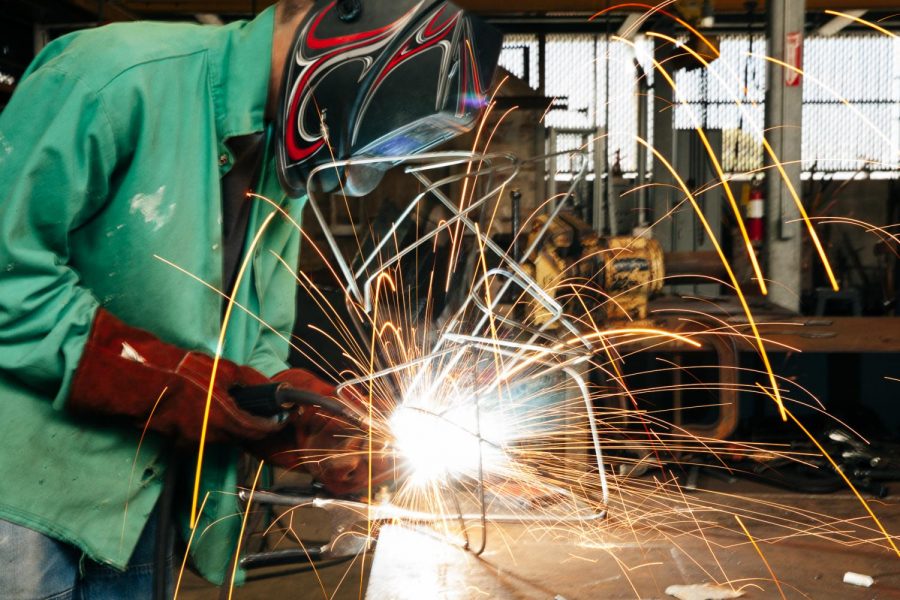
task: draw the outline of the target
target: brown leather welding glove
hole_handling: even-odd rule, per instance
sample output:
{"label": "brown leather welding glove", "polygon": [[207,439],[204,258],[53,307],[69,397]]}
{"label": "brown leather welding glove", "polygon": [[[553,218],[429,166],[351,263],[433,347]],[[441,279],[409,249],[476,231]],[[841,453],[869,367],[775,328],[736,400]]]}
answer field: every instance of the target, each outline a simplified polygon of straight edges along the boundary
{"label": "brown leather welding glove", "polygon": [[[309,473],[332,494],[343,495],[366,490],[369,482],[367,430],[341,416],[331,414],[315,407],[306,406],[294,413],[287,428],[278,434],[251,445],[251,451],[271,464],[290,470],[301,470]],[[307,371],[300,369],[290,369],[275,376],[273,380],[327,397],[336,397],[335,388]],[[385,480],[389,471],[385,466],[386,462],[379,456],[373,459],[373,485]],[[349,401],[354,403],[356,412],[365,415],[367,411],[361,398]]]}
{"label": "brown leather welding glove", "polygon": [[[213,363],[213,358],[203,353],[191,352],[163,342],[149,332],[127,325],[105,310],[100,308],[96,313],[89,338],[74,377],[66,406],[72,413],[93,416],[119,417],[184,442],[197,443],[200,439]],[[236,443],[248,440],[258,440],[278,432],[285,425],[272,419],[255,416],[240,409],[228,393],[233,386],[263,385],[271,380],[256,370],[222,359],[218,364],[209,413],[206,441],[210,443]]]}

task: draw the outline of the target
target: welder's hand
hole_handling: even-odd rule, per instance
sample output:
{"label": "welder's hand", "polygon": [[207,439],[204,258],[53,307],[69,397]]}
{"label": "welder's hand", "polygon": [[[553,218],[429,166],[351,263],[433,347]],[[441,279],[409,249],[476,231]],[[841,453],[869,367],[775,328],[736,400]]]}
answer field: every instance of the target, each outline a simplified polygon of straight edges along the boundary
{"label": "welder's hand", "polygon": [[[127,325],[101,308],[96,314],[88,341],[84,349],[71,386],[66,408],[75,414],[120,417],[183,442],[195,443],[200,440],[214,358],[198,352],[191,352],[163,342],[148,332]],[[212,443],[234,443],[265,438],[279,431],[285,426],[277,420],[255,416],[240,409],[228,393],[232,387],[265,384],[270,380],[254,369],[222,359],[218,364],[207,425],[206,441]]]}
{"label": "welder's hand", "polygon": [[[251,451],[272,464],[290,470],[297,469],[310,473],[332,494],[343,495],[367,489],[369,481],[368,452],[368,431],[345,417],[328,413],[316,407],[307,406],[302,408],[293,415],[290,426],[283,431],[265,440],[251,445]],[[335,397],[335,387],[301,369],[291,369],[274,376],[274,380],[327,397]],[[389,471],[380,455],[373,458],[373,485],[383,481]],[[367,414],[363,397],[356,397],[348,408],[361,415]]]}

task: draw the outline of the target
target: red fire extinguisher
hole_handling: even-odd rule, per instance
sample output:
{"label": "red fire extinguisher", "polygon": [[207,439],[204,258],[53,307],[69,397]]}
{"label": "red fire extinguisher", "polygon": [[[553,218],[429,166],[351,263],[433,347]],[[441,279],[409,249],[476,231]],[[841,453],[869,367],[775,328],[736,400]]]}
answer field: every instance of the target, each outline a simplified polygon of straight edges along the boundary
{"label": "red fire extinguisher", "polygon": [[765,199],[763,189],[760,182],[756,182],[751,189],[747,206],[747,212],[746,225],[750,241],[755,245],[761,244],[764,240],[765,230]]}

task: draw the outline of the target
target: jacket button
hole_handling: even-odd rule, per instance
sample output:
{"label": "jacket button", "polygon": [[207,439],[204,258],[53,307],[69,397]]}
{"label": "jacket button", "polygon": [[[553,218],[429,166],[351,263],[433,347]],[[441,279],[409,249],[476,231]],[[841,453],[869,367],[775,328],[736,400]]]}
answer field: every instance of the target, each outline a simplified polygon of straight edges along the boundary
{"label": "jacket button", "polygon": [[224,167],[227,163],[228,165],[229,158],[228,160],[228,155],[223,153],[219,157],[219,165]]}

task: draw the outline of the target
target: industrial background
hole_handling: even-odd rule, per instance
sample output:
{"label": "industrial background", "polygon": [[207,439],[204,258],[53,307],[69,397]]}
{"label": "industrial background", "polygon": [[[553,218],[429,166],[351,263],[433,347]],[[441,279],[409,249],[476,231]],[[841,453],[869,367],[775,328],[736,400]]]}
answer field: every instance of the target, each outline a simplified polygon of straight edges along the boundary
{"label": "industrial background", "polygon": [[[535,536],[523,525],[491,525],[492,543],[479,558],[416,528],[385,528],[367,563],[321,564],[313,575],[298,552],[252,569],[249,584],[234,591],[236,598],[610,598],[665,598],[669,586],[718,583],[722,589],[679,598],[731,598],[720,590],[750,598],[900,598],[900,562],[876,527],[860,523],[868,516],[838,473],[844,473],[875,509],[889,535],[900,536],[900,444],[900,20],[898,0],[678,0],[673,2],[623,3],[594,0],[457,0],[504,32],[495,106],[484,130],[494,130],[490,151],[547,158],[526,163],[488,207],[493,240],[520,253],[542,217],[566,201],[537,252],[524,262],[541,285],[569,271],[620,293],[615,304],[579,300],[566,305],[584,321],[641,323],[681,331],[695,327],[741,328],[747,322],[716,250],[717,239],[761,327],[776,374],[809,395],[797,414],[838,466],[812,458],[809,438],[779,417],[777,405],[751,388],[765,367],[750,342],[714,341],[700,347],[648,344],[618,360],[619,379],[635,392],[613,391],[595,402],[618,405],[622,394],[697,438],[725,441],[711,458],[677,448],[666,459],[645,450],[611,449],[610,474],[635,480],[647,490],[670,478],[705,508],[677,517],[703,526],[704,536],[675,532],[645,540],[635,525],[633,538],[576,543],[551,529]],[[132,20],[192,21],[211,26],[251,17],[273,3],[263,0],[2,0],[0,9],[0,108],[6,105],[29,62],[46,43],[73,30]],[[351,254],[361,235],[386,228],[422,186],[395,170],[370,197],[348,209],[335,198],[328,219],[338,242]],[[741,443],[778,444],[809,458],[803,465],[778,463],[760,449],[757,462],[735,459]],[[750,498],[756,519],[748,541],[729,514],[708,508],[736,505]],[[299,267],[313,278],[327,278],[328,260],[307,244]],[[216,598],[220,592],[188,572],[179,598]],[[309,324],[319,323],[312,298],[300,297],[298,330],[309,340]],[[328,526],[312,511],[301,526],[307,540],[327,535]],[[795,192],[811,221],[829,263],[823,263],[793,198]],[[763,296],[742,235],[743,227],[769,285]],[[871,589],[842,582],[847,570],[874,577]],[[704,229],[678,181],[691,190],[712,231]],[[284,548],[264,539],[262,520],[250,549]],[[281,491],[306,484],[289,473],[277,475]],[[619,262],[602,251],[627,247],[635,252]],[[474,133],[452,142],[455,149],[470,149],[476,141]],[[309,235],[321,241],[321,227],[309,218]],[[435,222],[448,217],[437,204],[428,218]],[[745,221],[735,218],[728,198],[732,195]],[[829,531],[825,536],[807,535],[818,526]]]}

